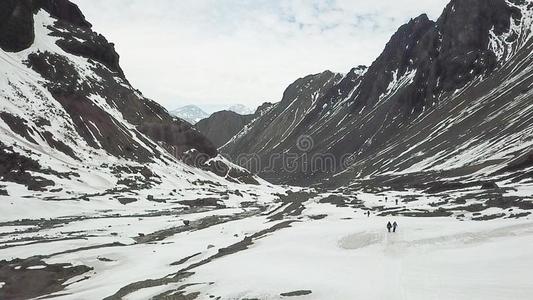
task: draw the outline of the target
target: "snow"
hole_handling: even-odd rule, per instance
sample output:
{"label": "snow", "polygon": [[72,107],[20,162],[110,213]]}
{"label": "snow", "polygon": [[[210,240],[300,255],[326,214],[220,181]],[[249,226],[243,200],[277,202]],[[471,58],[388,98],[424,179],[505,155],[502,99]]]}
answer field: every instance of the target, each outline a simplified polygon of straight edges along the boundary
{"label": "snow", "polygon": [[[122,247],[106,248],[88,251],[81,258],[79,253],[63,255],[47,261],[47,263],[58,263],[62,261],[74,259],[80,263],[94,265],[96,274],[85,282],[69,286],[68,290],[72,293],[74,298],[99,299],[112,294],[125,284],[145,279],[162,277],[185,266],[173,266],[169,264],[197,253],[203,253],[185,264],[196,262],[216,253],[219,249],[239,240],[236,234],[241,237],[251,231],[260,229],[265,227],[264,218],[251,218],[245,220],[214,226],[201,231],[178,234],[162,242],[147,244],[132,245],[128,247]],[[97,255],[116,261],[111,263],[96,262]],[[209,244],[216,246],[208,250]]]}
{"label": "snow", "polygon": [[[304,299],[528,299],[533,291],[530,279],[532,274],[533,259],[530,254],[533,249],[533,222],[461,222],[449,219],[395,218],[400,225],[398,234],[389,234],[384,231],[385,217],[353,220],[326,220],[313,222],[297,223],[290,228],[260,240],[249,250],[198,268],[190,282],[216,282],[202,288],[202,293],[217,295],[225,299],[257,298],[262,299],[279,299],[281,293],[310,289],[313,293]],[[191,286],[190,291],[198,289]]]}
{"label": "snow", "polygon": [[415,77],[417,73],[417,69],[409,69],[403,74],[399,76],[399,70],[394,70],[392,73],[392,80],[389,84],[385,92],[379,97],[378,103],[376,106],[380,103],[385,101],[390,98],[400,90],[400,89],[413,83]]}
{"label": "snow", "polygon": [[26,269],[33,270],[37,270],[44,269],[47,267],[43,265],[39,265],[35,266],[31,266]]}
{"label": "snow", "polygon": [[209,117],[209,114],[205,112],[200,108],[194,105],[189,105],[170,111],[170,114],[182,119],[183,119],[192,124],[195,124],[204,119]]}
{"label": "snow", "polygon": [[[121,209],[82,212],[56,219],[64,222],[52,227],[16,227],[32,231],[16,232],[12,225],[0,229],[8,235],[0,235],[0,243],[10,246],[0,250],[0,259],[28,258],[38,255],[50,256],[42,260],[47,264],[67,263],[90,266],[93,271],[69,280],[65,290],[51,295],[60,299],[101,299],[112,295],[126,285],[151,279],[169,278],[181,270],[191,267],[192,276],[176,281],[132,290],[124,299],[147,299],[169,291],[184,290],[191,293],[200,292],[200,299],[208,299],[210,295],[224,299],[281,299],[282,293],[306,290],[312,291],[304,299],[448,299],[529,299],[533,289],[529,281],[533,273],[533,222],[531,218],[514,219],[502,218],[482,222],[469,220],[474,216],[464,211],[465,217],[458,217],[459,212],[450,217],[442,218],[390,216],[377,216],[381,212],[400,208],[412,211],[438,209],[434,204],[442,201],[442,195],[429,195],[411,189],[403,191],[386,191],[379,193],[353,191],[348,195],[335,191],[318,194],[304,203],[305,209],[298,215],[271,222],[268,218],[279,204],[266,202],[266,211],[248,208],[207,209],[202,211],[184,210],[177,204],[168,204],[167,210],[158,209],[157,214],[147,215],[150,209],[145,202]],[[218,257],[220,250],[286,221],[293,221],[290,225],[253,238],[249,247]],[[341,207],[319,201],[332,194],[361,200],[365,209]],[[136,240],[139,236],[181,228],[160,240],[143,243]],[[531,197],[531,184],[519,189],[514,184],[515,190],[509,190],[509,196]],[[512,213],[501,208],[491,207],[479,212],[481,216],[503,214],[507,216]],[[448,194],[453,198],[475,194],[477,189],[465,189]],[[387,233],[384,225],[389,221],[399,222],[398,233]],[[214,216],[227,220],[204,227],[196,227]],[[183,228],[183,220],[190,220],[191,228]],[[36,244],[25,242],[41,238],[45,241]],[[26,269],[39,270],[44,263]],[[451,202],[438,207],[451,208]],[[477,200],[467,200],[466,207]],[[285,203],[279,211],[290,207]],[[402,203],[409,196],[416,198]],[[373,213],[366,217],[367,208]],[[50,210],[61,210],[59,205]],[[80,250],[81,246],[94,249]],[[84,216],[89,219],[81,219],[74,216]]]}
{"label": "snow", "polygon": [[489,48],[496,56],[500,63],[504,63],[511,59],[518,51],[521,48],[532,38],[531,31],[533,27],[533,9],[530,2],[526,1],[522,3],[514,3],[510,1],[506,1],[508,5],[520,11],[521,17],[516,23],[513,17],[511,17],[509,31],[500,35],[496,35],[494,27],[490,32]]}
{"label": "snow", "polygon": [[37,228],[34,226],[2,226],[4,227],[0,227],[0,234],[5,234],[21,232],[35,228]]}

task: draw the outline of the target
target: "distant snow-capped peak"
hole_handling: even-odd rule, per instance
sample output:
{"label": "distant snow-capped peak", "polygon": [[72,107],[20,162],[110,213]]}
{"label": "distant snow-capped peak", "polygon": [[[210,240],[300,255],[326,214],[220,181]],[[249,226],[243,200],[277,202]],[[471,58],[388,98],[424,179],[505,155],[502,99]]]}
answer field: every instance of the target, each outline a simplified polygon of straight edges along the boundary
{"label": "distant snow-capped peak", "polygon": [[196,124],[197,123],[201,120],[206,118],[209,117],[209,114],[202,110],[202,109],[195,105],[188,105],[171,111],[170,110],[170,114],[179,118],[183,119],[192,124]]}

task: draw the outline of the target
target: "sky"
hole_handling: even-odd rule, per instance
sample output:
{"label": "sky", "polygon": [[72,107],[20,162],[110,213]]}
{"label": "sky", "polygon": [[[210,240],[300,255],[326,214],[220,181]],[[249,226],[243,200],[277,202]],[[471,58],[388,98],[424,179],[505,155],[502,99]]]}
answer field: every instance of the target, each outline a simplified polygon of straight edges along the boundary
{"label": "sky", "polygon": [[242,104],[253,108],[264,102],[279,102],[287,86],[298,78],[328,70],[343,73],[358,65],[369,65],[380,54],[386,43],[398,27],[424,12],[432,19],[437,19],[449,0],[216,0],[71,0],[78,4],[95,30],[114,43],[121,58],[121,65],[129,81],[146,96],[158,102],[170,110],[190,104],[198,105],[208,112],[223,109],[235,104]]}

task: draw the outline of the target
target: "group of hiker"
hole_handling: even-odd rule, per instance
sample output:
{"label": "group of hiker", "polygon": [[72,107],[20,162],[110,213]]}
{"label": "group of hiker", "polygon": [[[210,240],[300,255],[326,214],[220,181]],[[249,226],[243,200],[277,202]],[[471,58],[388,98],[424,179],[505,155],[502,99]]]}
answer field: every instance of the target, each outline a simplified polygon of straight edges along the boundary
{"label": "group of hiker", "polygon": [[396,221],[394,221],[391,225],[391,222],[389,221],[386,226],[389,233],[391,232],[391,229],[393,233],[395,233],[398,227],[398,225]]}
{"label": "group of hiker", "polygon": [[[398,227],[398,225],[396,221],[394,221],[391,225],[391,222],[389,221],[386,226],[389,233],[390,233],[392,229],[392,232],[395,233]],[[395,199],[395,204],[398,205],[399,200],[397,199]],[[388,201],[388,197],[385,197],[385,201],[387,202]]]}
{"label": "group of hiker", "polygon": [[[399,226],[397,222],[395,221],[392,223],[389,221],[386,226],[387,229],[390,234],[391,230],[394,234]],[[371,214],[369,210],[364,214],[367,215],[369,218]]]}
{"label": "group of hiker", "polygon": [[[398,227],[399,227],[398,223],[395,221],[392,223],[389,221],[386,226],[387,229],[389,233],[394,233],[396,232]],[[370,218],[371,214],[370,210],[367,210],[365,213],[366,216]],[[398,205],[399,201],[400,200],[396,199],[395,200],[396,205]],[[385,202],[388,202],[388,197],[385,197]]]}

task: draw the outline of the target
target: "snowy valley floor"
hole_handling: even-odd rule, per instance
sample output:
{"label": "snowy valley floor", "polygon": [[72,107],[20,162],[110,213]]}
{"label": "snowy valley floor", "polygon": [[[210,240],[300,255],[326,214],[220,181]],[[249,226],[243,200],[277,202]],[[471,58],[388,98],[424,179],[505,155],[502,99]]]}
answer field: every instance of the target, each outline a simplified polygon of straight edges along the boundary
{"label": "snowy valley floor", "polygon": [[[384,205],[384,195],[362,193],[356,196],[359,202],[342,202],[331,195],[302,192],[283,196],[274,203],[254,206],[249,204],[226,208],[170,206],[161,211],[145,210],[100,211],[92,216],[85,215],[50,219],[8,221],[4,214],[0,226],[0,262],[0,299],[50,298],[57,299],[355,299],[529,299],[533,296],[533,221],[528,217],[474,221],[462,216],[427,217],[382,216],[383,212],[397,205],[390,200]],[[397,208],[423,209],[430,201],[400,203]],[[386,233],[385,225],[389,220],[399,222],[398,233]],[[481,214],[494,215],[494,208],[486,208]],[[370,218],[365,215],[367,208],[372,212]],[[190,221],[189,227],[183,221]]]}

